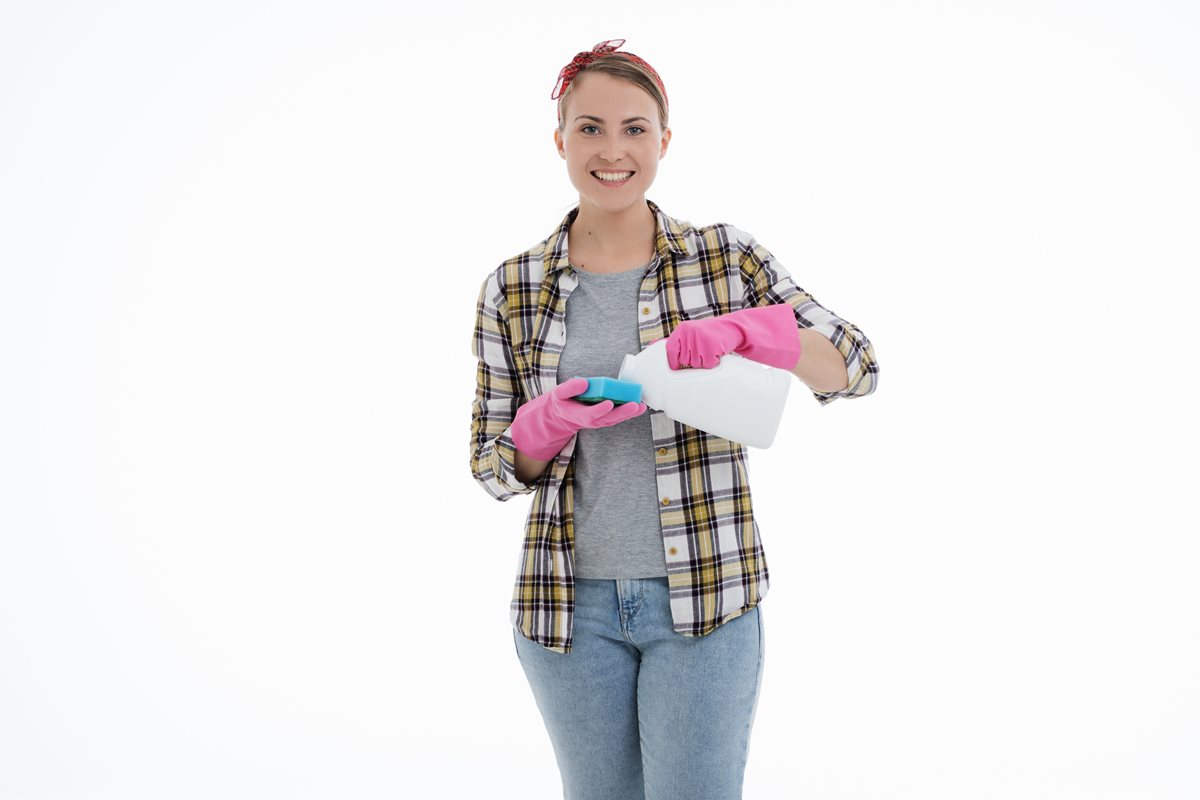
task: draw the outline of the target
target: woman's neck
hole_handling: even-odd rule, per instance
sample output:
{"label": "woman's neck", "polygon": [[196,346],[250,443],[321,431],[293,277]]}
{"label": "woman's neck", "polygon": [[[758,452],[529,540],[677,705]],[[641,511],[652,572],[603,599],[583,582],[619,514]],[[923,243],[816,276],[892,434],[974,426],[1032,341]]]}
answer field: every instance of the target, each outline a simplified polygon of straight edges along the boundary
{"label": "woman's neck", "polygon": [[569,228],[568,245],[572,251],[589,254],[601,260],[618,259],[624,256],[641,253],[649,247],[653,248],[657,233],[654,214],[644,200],[618,212],[610,212],[582,202],[578,213]]}

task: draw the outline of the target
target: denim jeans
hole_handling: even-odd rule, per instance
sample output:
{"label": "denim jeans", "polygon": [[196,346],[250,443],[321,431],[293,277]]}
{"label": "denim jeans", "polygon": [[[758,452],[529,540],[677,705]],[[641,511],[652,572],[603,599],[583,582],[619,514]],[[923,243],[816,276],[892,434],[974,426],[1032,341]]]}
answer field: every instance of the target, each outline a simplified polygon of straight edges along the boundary
{"label": "denim jeans", "polygon": [[698,638],[673,631],[667,577],[628,579],[577,579],[572,652],[552,652],[513,629],[515,648],[552,742],[563,786],[564,800],[739,800],[762,676],[765,649],[761,604]]}

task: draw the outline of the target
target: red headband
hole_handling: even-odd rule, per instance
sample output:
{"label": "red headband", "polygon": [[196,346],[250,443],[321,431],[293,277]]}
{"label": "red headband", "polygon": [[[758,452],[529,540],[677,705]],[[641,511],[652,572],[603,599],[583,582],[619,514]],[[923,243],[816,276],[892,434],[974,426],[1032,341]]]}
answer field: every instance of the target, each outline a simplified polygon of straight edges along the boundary
{"label": "red headband", "polygon": [[665,88],[661,79],[658,74],[649,64],[639,57],[631,53],[623,51],[618,53],[617,49],[625,43],[626,39],[615,39],[602,42],[594,46],[592,50],[577,53],[569,64],[561,70],[550,99],[555,100],[562,96],[578,71],[599,57],[624,57],[642,66],[651,73],[663,94],[665,102],[667,97]]}

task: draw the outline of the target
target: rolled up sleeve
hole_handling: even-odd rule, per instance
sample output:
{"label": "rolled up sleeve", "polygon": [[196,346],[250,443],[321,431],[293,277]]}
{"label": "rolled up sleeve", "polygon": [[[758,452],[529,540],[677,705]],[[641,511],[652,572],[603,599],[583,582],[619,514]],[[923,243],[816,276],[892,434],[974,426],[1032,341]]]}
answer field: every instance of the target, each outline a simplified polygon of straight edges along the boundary
{"label": "rolled up sleeve", "polygon": [[879,369],[871,342],[859,328],[818,303],[809,293],[797,286],[787,269],[762,245],[750,234],[733,226],[728,226],[730,246],[737,249],[731,255],[739,267],[744,287],[743,308],[786,303],[792,306],[799,325],[822,334],[838,349],[846,363],[848,382],[844,390],[833,392],[812,391],[813,396],[823,406],[836,399],[861,397],[872,393],[877,386]]}

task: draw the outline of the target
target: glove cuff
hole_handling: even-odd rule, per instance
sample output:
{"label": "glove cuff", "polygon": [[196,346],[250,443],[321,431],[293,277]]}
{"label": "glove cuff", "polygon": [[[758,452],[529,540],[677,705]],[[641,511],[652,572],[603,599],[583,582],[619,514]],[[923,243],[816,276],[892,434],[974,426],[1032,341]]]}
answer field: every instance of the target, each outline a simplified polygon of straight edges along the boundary
{"label": "glove cuff", "polygon": [[740,310],[733,315],[738,318],[738,326],[746,343],[733,351],[738,355],[766,365],[790,371],[798,363],[801,353],[799,329],[794,310],[790,304],[783,303]]}

